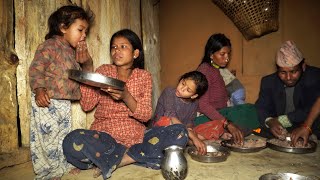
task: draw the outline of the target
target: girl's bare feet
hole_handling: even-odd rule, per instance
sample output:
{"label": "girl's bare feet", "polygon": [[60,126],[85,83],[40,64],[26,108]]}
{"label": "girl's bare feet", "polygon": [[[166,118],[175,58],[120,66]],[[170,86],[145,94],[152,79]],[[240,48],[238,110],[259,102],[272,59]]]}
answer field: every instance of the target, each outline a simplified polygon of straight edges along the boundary
{"label": "girl's bare feet", "polygon": [[93,178],[97,178],[102,174],[100,169],[98,167],[94,167],[96,168],[93,168]]}
{"label": "girl's bare feet", "polygon": [[81,170],[77,168],[74,168],[70,170],[69,173],[69,174],[76,175],[80,173],[81,171]]}

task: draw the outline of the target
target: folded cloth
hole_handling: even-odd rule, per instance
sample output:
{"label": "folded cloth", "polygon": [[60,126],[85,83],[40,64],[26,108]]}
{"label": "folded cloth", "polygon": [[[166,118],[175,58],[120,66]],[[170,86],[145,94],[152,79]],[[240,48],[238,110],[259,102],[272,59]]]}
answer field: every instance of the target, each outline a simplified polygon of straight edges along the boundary
{"label": "folded cloth", "polygon": [[231,101],[231,106],[235,105],[244,104],[245,102],[246,95],[245,93],[245,89],[241,82],[226,68],[221,68],[219,69],[221,76],[222,76],[226,86],[227,91]]}
{"label": "folded cloth", "polygon": [[224,124],[222,120],[213,120],[199,125],[194,128],[194,131],[198,134],[202,136],[207,140],[211,140],[212,139],[216,140],[220,138],[220,137],[224,132]]}
{"label": "folded cloth", "polygon": [[197,116],[194,121],[194,125],[195,127],[201,124],[208,122],[210,122],[210,119],[206,116],[203,114],[201,114]]}
{"label": "folded cloth", "polygon": [[230,98],[232,102],[233,105],[236,105],[245,104],[245,89],[239,89],[235,90],[231,95],[231,98]]}
{"label": "folded cloth", "polygon": [[227,85],[232,82],[232,81],[236,79],[235,75],[230,72],[229,69],[225,68],[219,68],[220,73],[225,83],[225,85]]}
{"label": "folded cloth", "polygon": [[150,129],[146,132],[142,143],[136,144],[132,146],[128,149],[127,155],[128,155],[138,163],[135,164],[142,166],[154,169],[160,169],[160,164],[163,157],[164,156],[163,151],[166,147],[173,145],[177,145],[183,147],[185,147],[188,141],[188,132],[185,126],[181,124],[176,124],[168,126],[154,127]]}
{"label": "folded cloth", "polygon": [[[229,121],[233,122],[236,126],[237,125],[240,130],[246,135],[251,133],[253,129],[259,128],[260,124],[258,119],[258,115],[255,106],[252,104],[240,104],[242,105],[238,105],[231,107],[224,108],[219,110],[219,113],[223,116]],[[206,122],[210,122],[210,120],[207,116],[203,115],[196,117],[194,121],[195,126],[206,123]]]}
{"label": "folded cloth", "polygon": [[219,110],[219,113],[224,116],[227,120],[232,122],[237,125],[244,130],[249,131],[257,128],[260,127],[260,123],[258,119],[258,116],[257,111],[254,105],[252,104],[250,104],[246,103],[248,104],[243,104],[231,107],[224,108]]}
{"label": "folded cloth", "polygon": [[78,129],[71,132],[67,135],[63,141],[63,152],[66,157],[67,161],[76,167],[80,169],[88,169],[93,167],[93,165],[98,166],[102,173],[103,179],[106,179],[110,177],[112,172],[116,169],[117,165],[121,162],[123,156],[126,150],[126,147],[116,142],[110,135],[106,133],[93,130]]}

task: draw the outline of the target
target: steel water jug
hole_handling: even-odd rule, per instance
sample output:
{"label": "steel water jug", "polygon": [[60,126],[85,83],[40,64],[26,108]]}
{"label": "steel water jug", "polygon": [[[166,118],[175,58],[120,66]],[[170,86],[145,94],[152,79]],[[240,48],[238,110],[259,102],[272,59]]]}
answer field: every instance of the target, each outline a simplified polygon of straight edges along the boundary
{"label": "steel water jug", "polygon": [[165,154],[163,160],[162,158],[161,166],[161,170],[163,177],[167,180],[182,180],[186,178],[188,169],[187,162],[183,152],[183,148],[181,146],[173,145],[166,148],[165,149]]}

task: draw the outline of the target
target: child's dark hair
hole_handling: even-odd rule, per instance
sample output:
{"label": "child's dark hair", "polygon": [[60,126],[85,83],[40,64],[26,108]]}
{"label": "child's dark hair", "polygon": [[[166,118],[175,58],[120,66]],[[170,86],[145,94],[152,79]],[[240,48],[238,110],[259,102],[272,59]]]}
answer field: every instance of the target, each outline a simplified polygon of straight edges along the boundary
{"label": "child's dark hair", "polygon": [[45,38],[46,40],[51,38],[55,35],[57,35],[62,36],[63,34],[60,29],[62,24],[64,28],[69,28],[72,23],[77,19],[87,20],[86,21],[88,22],[89,26],[93,20],[93,14],[86,12],[83,8],[73,5],[69,5],[67,6],[63,6],[51,14],[48,20],[48,24],[49,30],[48,34],[46,34]]}
{"label": "child's dark hair", "polygon": [[217,51],[218,51],[222,48],[226,46],[227,46],[231,47],[231,43],[229,39],[223,34],[219,33],[211,35],[206,44],[204,55],[203,59],[202,57],[202,62],[200,64],[204,63],[205,62],[210,64],[211,62],[210,56]]}
{"label": "child's dark hair", "polygon": [[186,73],[180,77],[179,82],[184,79],[189,79],[194,80],[195,83],[197,87],[196,90],[196,94],[198,94],[198,96],[197,98],[201,97],[207,90],[208,88],[208,83],[207,79],[204,74],[198,71],[192,71],[187,73]]}
{"label": "child's dark hair", "polygon": [[139,56],[135,59],[134,60],[133,65],[133,69],[135,68],[144,69],[144,54],[141,41],[137,34],[131,30],[129,29],[123,29],[113,34],[110,41],[110,52],[112,48],[112,44],[115,38],[119,37],[123,37],[127,39],[131,44],[133,48],[133,51],[137,49],[139,50]]}

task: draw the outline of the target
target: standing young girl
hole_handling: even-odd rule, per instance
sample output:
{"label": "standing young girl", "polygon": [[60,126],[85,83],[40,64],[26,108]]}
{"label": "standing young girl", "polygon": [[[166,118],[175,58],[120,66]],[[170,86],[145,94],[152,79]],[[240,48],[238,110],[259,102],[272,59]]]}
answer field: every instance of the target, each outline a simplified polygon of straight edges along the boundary
{"label": "standing young girl", "polygon": [[34,171],[36,175],[35,179],[59,179],[65,173],[68,168],[68,164],[63,154],[62,145],[63,138],[71,131],[71,101],[79,100],[81,95],[80,92],[79,84],[74,81],[68,79],[67,69],[75,69],[87,71],[91,71],[93,67],[92,60],[87,50],[87,46],[85,41],[91,18],[81,7],[73,6],[63,6],[49,16],[48,23],[49,31],[45,38],[45,42],[39,45],[29,69],[29,75],[32,94],[31,101],[32,105],[32,109],[30,125],[30,143],[31,155]]}
{"label": "standing young girl", "polygon": [[111,88],[101,89],[96,88],[85,85],[81,85],[81,98],[80,103],[84,111],[90,111],[96,108],[95,114],[95,118],[89,130],[80,129],[73,131],[66,136],[63,143],[64,152],[68,161],[80,169],[88,169],[95,166],[100,169],[104,179],[109,178],[114,170],[119,167],[133,163],[152,168],[159,169],[161,160],[163,156],[163,149],[171,145],[178,145],[185,146],[188,140],[186,129],[181,124],[170,127],[153,128],[147,131],[143,123],[150,120],[152,112],[151,100],[152,90],[152,80],[151,75],[148,71],[144,70],[144,57],[142,45],[138,36],[132,31],[128,29],[124,29],[113,34],[110,43],[110,54],[114,64],[104,64],[97,68],[96,72],[106,76],[121,80],[126,83],[123,91]]}

